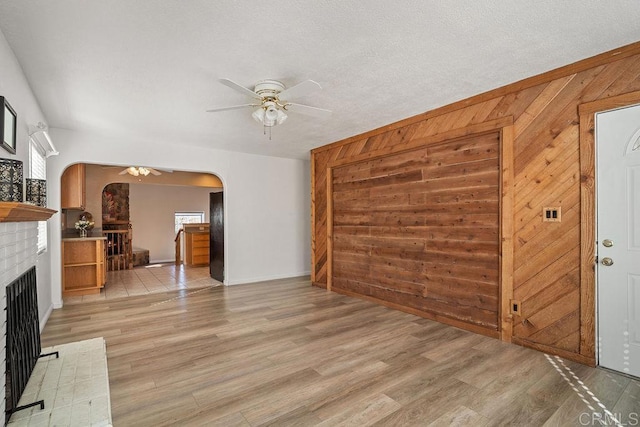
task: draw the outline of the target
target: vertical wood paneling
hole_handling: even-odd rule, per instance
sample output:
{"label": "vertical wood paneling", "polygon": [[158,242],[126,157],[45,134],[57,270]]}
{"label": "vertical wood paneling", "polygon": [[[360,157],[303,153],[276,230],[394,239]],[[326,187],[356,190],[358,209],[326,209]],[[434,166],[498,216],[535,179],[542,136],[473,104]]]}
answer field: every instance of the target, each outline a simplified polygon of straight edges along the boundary
{"label": "vertical wood paneling", "polygon": [[[315,184],[314,265],[317,286],[326,286],[327,247],[326,192],[326,169],[335,166],[335,185],[342,185],[349,179],[357,180],[409,172],[420,159],[396,159],[361,169],[362,164],[403,148],[418,150],[429,145],[459,137],[483,121],[513,118],[513,204],[511,212],[502,195],[501,246],[503,264],[483,273],[487,277],[498,277],[504,285],[512,280],[514,299],[521,298],[521,315],[510,319],[504,303],[505,293],[499,302],[502,313],[498,322],[506,341],[510,335],[503,330],[513,321],[512,341],[590,364],[595,362],[593,241],[595,223],[593,219],[593,171],[592,118],[594,110],[587,110],[579,117],[577,108],[586,102],[599,108],[605,98],[614,97],[616,106],[629,105],[635,97],[626,93],[640,90],[640,42],[462,101],[313,151]],[[445,200],[448,196],[427,185],[419,186],[400,181],[407,176],[397,176],[394,183],[379,187],[353,187],[334,195],[342,210],[334,219],[345,223],[334,228],[344,240],[349,234],[380,233],[409,241],[426,236],[463,236],[469,227],[452,227],[456,220],[449,214],[435,212],[436,206],[424,204],[435,197]],[[428,283],[438,283],[442,301],[463,298],[446,285],[447,257],[424,266],[427,276],[407,281],[403,292]],[[415,248],[403,247],[387,265],[365,270],[371,276],[373,270],[389,282],[392,270],[409,271],[416,268]],[[423,210],[398,210],[395,220],[376,211],[360,212],[360,216],[349,210],[362,208],[362,199],[375,198],[380,206],[420,206]],[[334,283],[344,280],[361,290],[370,289],[359,270],[347,279],[338,277],[343,268],[334,270]],[[542,208],[546,206],[559,206],[562,210],[562,223],[542,223]],[[487,219],[478,214],[472,222],[477,237],[493,235],[486,229]],[[486,184],[488,177],[477,175],[457,183],[470,186]],[[388,257],[380,241],[373,241],[371,256]],[[451,182],[444,167],[438,180],[443,186]],[[361,261],[364,254],[350,254],[347,262]],[[504,265],[504,260],[511,249],[513,268]],[[503,168],[498,179],[504,187],[507,170]],[[340,167],[348,169],[352,178],[340,174]],[[486,319],[480,313],[474,321],[480,325]],[[407,307],[416,307],[416,300],[406,301]],[[504,223],[512,217],[512,232]],[[500,156],[510,155],[503,145]],[[376,287],[371,293],[385,293]],[[422,171],[430,171],[426,163]]]}

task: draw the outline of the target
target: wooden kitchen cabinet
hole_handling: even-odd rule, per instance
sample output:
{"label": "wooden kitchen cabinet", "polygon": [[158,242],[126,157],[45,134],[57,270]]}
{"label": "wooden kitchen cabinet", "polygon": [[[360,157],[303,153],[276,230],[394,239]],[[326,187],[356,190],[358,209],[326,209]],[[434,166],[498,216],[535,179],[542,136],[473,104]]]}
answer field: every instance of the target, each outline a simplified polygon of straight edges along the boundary
{"label": "wooden kitchen cabinet", "polygon": [[209,227],[208,222],[203,224],[185,224],[183,225],[185,237],[185,264],[191,266],[203,266],[209,264],[209,248],[210,244]]}
{"label": "wooden kitchen cabinet", "polygon": [[63,295],[81,295],[99,293],[101,288],[106,284],[105,246],[106,238],[102,237],[89,237],[87,238],[68,238],[62,239],[62,285]]}
{"label": "wooden kitchen cabinet", "polygon": [[85,164],[75,164],[68,167],[64,172],[61,178],[61,209],[73,209],[84,210],[86,203],[85,169]]}

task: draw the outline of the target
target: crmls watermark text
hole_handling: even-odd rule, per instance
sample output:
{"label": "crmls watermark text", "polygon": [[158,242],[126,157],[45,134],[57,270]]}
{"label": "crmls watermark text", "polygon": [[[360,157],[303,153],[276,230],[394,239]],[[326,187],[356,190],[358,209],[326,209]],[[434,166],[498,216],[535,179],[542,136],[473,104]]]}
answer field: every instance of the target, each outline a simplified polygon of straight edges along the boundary
{"label": "crmls watermark text", "polygon": [[627,414],[617,413],[611,413],[607,411],[606,413],[590,412],[581,413],[579,417],[579,423],[583,426],[597,425],[610,426],[640,426],[640,414],[633,412]]}

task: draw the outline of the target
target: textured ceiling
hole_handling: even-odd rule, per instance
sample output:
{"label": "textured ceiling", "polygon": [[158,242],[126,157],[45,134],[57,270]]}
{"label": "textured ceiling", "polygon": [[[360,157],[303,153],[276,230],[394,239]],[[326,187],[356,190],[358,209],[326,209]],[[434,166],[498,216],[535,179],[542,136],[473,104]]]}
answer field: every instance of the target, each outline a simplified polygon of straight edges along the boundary
{"label": "textured ceiling", "polygon": [[[283,157],[308,158],[309,150],[560,66],[640,40],[640,4],[639,0],[446,1],[294,1],[274,0],[266,2],[223,0],[1,0],[0,5],[0,27],[16,55],[51,127],[98,133],[108,137],[164,141]],[[290,86],[310,78],[322,84],[323,91],[295,101],[335,111],[332,117],[323,121],[292,113],[288,121],[273,129],[271,142],[263,133],[263,128],[251,119],[249,109],[207,114],[205,109],[244,103],[247,99],[216,81],[226,77],[251,88],[260,79],[277,79]]]}

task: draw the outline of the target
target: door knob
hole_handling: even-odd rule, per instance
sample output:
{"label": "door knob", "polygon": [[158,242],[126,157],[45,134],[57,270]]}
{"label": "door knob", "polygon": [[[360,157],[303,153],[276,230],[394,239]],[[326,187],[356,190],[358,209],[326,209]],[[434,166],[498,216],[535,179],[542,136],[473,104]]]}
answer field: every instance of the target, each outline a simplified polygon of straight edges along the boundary
{"label": "door knob", "polygon": [[609,239],[606,239],[602,241],[603,245],[604,246],[608,248],[613,246],[613,241]]}
{"label": "door knob", "polygon": [[606,257],[601,260],[603,261],[601,261],[604,266],[610,266],[614,264],[614,262],[611,258],[607,257]]}

